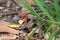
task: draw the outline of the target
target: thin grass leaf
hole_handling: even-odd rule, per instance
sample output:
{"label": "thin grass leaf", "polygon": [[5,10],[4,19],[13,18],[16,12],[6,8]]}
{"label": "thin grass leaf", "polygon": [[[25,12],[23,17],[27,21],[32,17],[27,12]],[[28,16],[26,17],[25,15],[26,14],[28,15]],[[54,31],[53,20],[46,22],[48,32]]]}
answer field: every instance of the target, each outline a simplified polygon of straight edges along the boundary
{"label": "thin grass leaf", "polygon": [[53,22],[56,24],[60,25],[60,22]]}
{"label": "thin grass leaf", "polygon": [[[55,8],[54,10],[53,5],[49,6],[47,2],[46,4],[46,0],[39,0],[41,1],[43,6],[50,12],[53,18],[55,14]],[[51,11],[52,11],[53,12],[51,12]]]}
{"label": "thin grass leaf", "polygon": [[45,24],[45,23],[38,13],[34,10],[34,8],[29,5],[25,0],[20,0],[23,5],[35,16],[37,16],[35,17],[39,19],[41,24]]}
{"label": "thin grass leaf", "polygon": [[49,25],[51,26],[46,30],[46,32],[47,34],[49,30],[50,31],[54,24]]}
{"label": "thin grass leaf", "polygon": [[43,26],[38,26],[37,28],[30,33],[28,35],[26,39],[26,40],[30,40],[38,29],[41,30],[39,29]]}
{"label": "thin grass leaf", "polygon": [[56,36],[57,32],[55,28],[54,32],[53,30],[52,33],[49,38],[48,40],[54,40],[52,39]]}
{"label": "thin grass leaf", "polygon": [[46,7],[45,9],[40,0],[34,0],[38,6],[44,13],[50,20],[54,21],[54,19],[52,17],[46,9]]}
{"label": "thin grass leaf", "polygon": [[28,4],[25,0],[20,0],[23,5],[29,10],[30,10],[30,12],[34,15],[41,21],[42,19],[38,13],[33,9],[35,8],[33,8],[29,5]]}
{"label": "thin grass leaf", "polygon": [[52,6],[47,5],[46,0],[41,0],[43,6],[47,8],[46,9],[50,11],[51,9],[52,11]]}
{"label": "thin grass leaf", "polygon": [[59,11],[60,13],[59,7],[60,9],[58,2],[58,0],[54,0],[54,5],[56,12],[57,13],[55,13],[58,21],[60,21],[60,14]]}

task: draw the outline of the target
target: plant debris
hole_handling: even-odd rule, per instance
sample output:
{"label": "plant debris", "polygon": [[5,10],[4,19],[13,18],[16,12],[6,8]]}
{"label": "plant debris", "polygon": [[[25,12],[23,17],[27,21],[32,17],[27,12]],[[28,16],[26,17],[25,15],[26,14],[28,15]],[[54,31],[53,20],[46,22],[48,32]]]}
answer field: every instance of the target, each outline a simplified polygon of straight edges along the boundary
{"label": "plant debris", "polygon": [[[30,5],[36,11],[36,13],[38,13],[38,15],[35,16],[35,15],[32,14],[29,10],[23,6],[23,4],[21,4],[19,0],[0,0],[0,23],[1,25],[0,25],[2,27],[3,30],[0,31],[0,40],[48,40],[51,34],[53,35],[53,33],[51,31],[54,31],[55,29],[57,29],[57,31],[59,31],[59,26],[57,24],[53,24],[53,27],[51,27],[51,31],[49,31],[50,30],[50,28],[48,29],[48,28],[51,25],[51,22],[50,22],[51,20],[49,20],[49,18],[48,18],[49,16],[47,17],[44,12],[42,12],[42,10],[40,10],[40,8],[37,6],[38,5],[33,2],[33,1],[30,0],[29,1],[27,0]],[[48,4],[48,5],[50,7],[50,6],[53,6],[54,5],[52,1],[47,0],[45,1],[45,4]],[[59,40],[60,39],[60,35],[57,35],[57,37],[56,40]],[[47,11],[49,10],[49,13],[52,13],[51,10],[46,7],[43,7],[48,9]],[[38,17],[41,16],[42,20],[40,21],[40,18],[39,19],[36,16],[38,16]],[[8,26],[8,27],[6,27],[3,29],[3,26]],[[54,9],[53,11],[55,11],[55,9],[52,7],[52,9]],[[51,15],[54,17],[55,15],[54,14]],[[45,33],[46,31],[49,31],[48,33]],[[43,2],[42,2],[42,5],[43,5]],[[55,21],[56,21],[56,18],[55,18]],[[13,34],[13,33],[16,33],[16,34]],[[31,1],[30,3],[29,1]],[[5,29],[7,29],[6,31]],[[43,1],[43,0],[40,0]],[[40,15],[38,16],[38,15]],[[19,31],[17,32],[17,31]],[[17,33],[19,33],[17,34]],[[31,3],[31,4],[30,4]],[[45,6],[45,5],[44,5]],[[33,12],[34,12],[34,11]],[[55,12],[54,12],[55,13]],[[38,26],[39,26],[39,27]],[[58,27],[58,28],[57,28]],[[47,30],[48,29],[48,30]],[[15,30],[15,31],[14,30]],[[14,32],[13,32],[14,31]],[[54,37],[53,38],[54,38]]]}

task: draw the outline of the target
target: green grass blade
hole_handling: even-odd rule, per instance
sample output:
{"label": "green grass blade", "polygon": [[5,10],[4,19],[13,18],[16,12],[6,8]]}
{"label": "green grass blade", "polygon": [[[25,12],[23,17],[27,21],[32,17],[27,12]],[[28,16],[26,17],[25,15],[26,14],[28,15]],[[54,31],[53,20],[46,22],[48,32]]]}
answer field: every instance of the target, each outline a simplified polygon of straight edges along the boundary
{"label": "green grass blade", "polygon": [[46,32],[47,34],[49,30],[50,31],[54,24],[50,24],[52,25],[46,30]]}
{"label": "green grass blade", "polygon": [[42,20],[40,16],[34,9],[34,7],[33,9],[30,5],[29,6],[27,2],[24,1],[26,0],[20,0],[23,5],[29,10],[30,10],[30,12],[34,15],[40,20]]}
{"label": "green grass blade", "polygon": [[39,29],[40,31],[41,26],[39,26],[34,30],[33,30],[31,34],[28,36],[27,36],[26,40],[30,40],[32,38],[36,31],[37,30]]}
{"label": "green grass blade", "polygon": [[[53,18],[55,14],[55,11],[54,6],[50,4],[50,7],[47,2],[46,4],[46,0],[39,0],[41,1],[43,6],[50,12]],[[51,1],[51,3],[52,3],[52,2]],[[53,12],[51,12],[51,11],[52,11]]]}
{"label": "green grass blade", "polygon": [[45,23],[38,13],[34,10],[34,8],[29,5],[25,0],[20,0],[23,5],[34,15],[37,17],[35,18],[38,18],[41,24],[45,24]]}
{"label": "green grass blade", "polygon": [[46,0],[41,0],[43,6],[47,8],[46,9],[50,11],[51,9],[52,11],[52,6],[47,5]]}
{"label": "green grass blade", "polygon": [[58,2],[58,0],[54,0],[54,5],[56,12],[57,13],[55,13],[58,21],[60,21],[60,14],[59,11],[60,13],[59,7],[60,9]]}
{"label": "green grass blade", "polygon": [[53,37],[55,37],[57,33],[56,28],[53,32],[52,30],[52,33],[49,38],[48,40],[53,40]]}
{"label": "green grass blade", "polygon": [[47,9],[46,11],[46,7],[45,9],[40,0],[34,0],[38,6],[45,14],[50,20],[54,21],[54,20],[50,14],[49,13]]}

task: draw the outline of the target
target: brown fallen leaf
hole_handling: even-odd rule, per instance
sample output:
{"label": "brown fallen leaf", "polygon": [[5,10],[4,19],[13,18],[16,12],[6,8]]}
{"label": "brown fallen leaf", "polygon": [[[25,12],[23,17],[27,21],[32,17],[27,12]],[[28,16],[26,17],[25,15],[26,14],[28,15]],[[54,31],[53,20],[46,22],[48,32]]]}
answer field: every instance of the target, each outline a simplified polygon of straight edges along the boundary
{"label": "brown fallen leaf", "polygon": [[18,34],[20,32],[14,29],[9,27],[10,24],[8,22],[2,21],[0,19],[0,32],[6,32],[14,34]]}
{"label": "brown fallen leaf", "polygon": [[22,17],[30,13],[29,9],[28,11],[24,6],[21,11],[18,12],[17,16],[20,17],[21,16]]}

